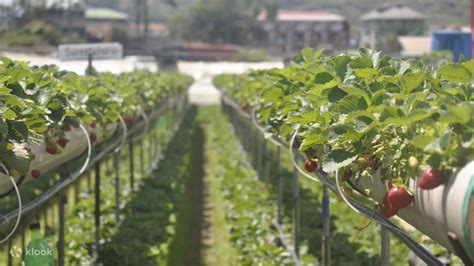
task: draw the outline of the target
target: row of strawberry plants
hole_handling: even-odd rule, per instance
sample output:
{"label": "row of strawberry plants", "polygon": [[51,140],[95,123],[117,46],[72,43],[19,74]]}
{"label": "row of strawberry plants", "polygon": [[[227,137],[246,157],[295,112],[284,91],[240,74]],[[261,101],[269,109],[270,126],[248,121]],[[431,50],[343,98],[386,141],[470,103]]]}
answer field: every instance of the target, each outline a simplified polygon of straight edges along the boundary
{"label": "row of strawberry plants", "polygon": [[[215,78],[214,83],[228,95],[238,101],[244,111],[256,111],[259,122],[263,124],[268,132],[288,141],[297,131],[296,144],[307,157],[305,165],[308,171],[312,172],[320,167],[327,173],[338,173],[338,177],[350,183],[377,176],[390,187],[383,200],[383,214],[387,217],[393,216],[413,202],[414,196],[410,183],[416,183],[417,189],[428,191],[448,182],[450,178],[472,160],[474,152],[474,107],[472,89],[472,80],[474,76],[474,61],[464,61],[458,64],[446,63],[438,68],[426,66],[415,60],[396,59],[371,50],[361,49],[358,55],[321,56],[321,51],[305,49],[286,68],[251,72],[241,75],[222,75]],[[373,197],[371,188],[366,188],[364,194]],[[350,191],[350,186],[345,186],[346,191]]]}
{"label": "row of strawberry plants", "polygon": [[[187,108],[181,105],[178,117],[175,112],[169,110],[165,112],[158,118],[150,122],[148,132],[144,135],[135,136],[133,150],[125,149],[126,145],[120,150],[118,167],[119,175],[119,186],[116,188],[116,173],[114,169],[112,153],[101,162],[101,212],[100,243],[110,245],[113,237],[119,232],[121,220],[129,219],[131,205],[136,208],[136,193],[132,193],[130,185],[130,178],[131,170],[134,169],[135,185],[135,192],[139,187],[142,191],[144,186],[151,190],[156,188],[152,184],[155,177],[146,175],[153,162],[164,153],[171,153],[164,151],[170,140],[175,138],[173,127],[177,126]],[[65,237],[66,249],[65,260],[67,265],[80,265],[91,264],[94,260],[95,241],[94,236],[94,220],[95,202],[93,185],[94,181],[94,173],[86,172],[82,177],[64,191],[68,198],[65,207],[66,232]],[[50,244],[55,247],[59,240],[58,223],[58,214],[54,212],[57,207],[54,201],[35,210],[35,216],[44,227],[45,236]],[[47,189],[54,185],[60,178],[57,174],[49,173],[47,178],[43,178],[37,181],[34,186],[25,186],[20,188],[23,201],[28,202],[40,195]],[[1,213],[6,213],[17,207],[13,196],[0,199]],[[10,241],[20,247],[21,234],[29,241],[28,231],[18,232]],[[138,171],[140,163],[143,163],[145,172]],[[119,201],[117,203],[114,192],[118,188]],[[130,169],[130,156],[134,162],[135,167]],[[24,222],[29,223],[33,217],[26,216]],[[175,171],[167,166],[161,166],[168,171]],[[119,221],[116,215],[116,208],[119,208]],[[167,206],[161,199],[158,205]],[[19,259],[13,258],[14,265]],[[143,152],[143,160],[138,160]],[[158,213],[159,217],[163,217],[164,213]],[[81,163],[75,161],[70,164]],[[140,140],[135,138],[140,136]],[[148,199],[144,200],[149,203]]]}
{"label": "row of strawberry plants", "polygon": [[[183,204],[187,199],[190,188],[190,180],[194,179],[200,165],[195,163],[194,159],[201,154],[197,125],[195,119],[195,110],[187,111],[179,129],[174,133],[170,129],[162,131],[161,135],[171,140],[163,152],[162,159],[156,171],[149,176],[144,176],[137,192],[125,207],[122,224],[104,239],[105,244],[100,248],[98,261],[105,265],[161,265],[170,264],[170,257],[172,252],[176,253],[183,258],[183,250],[175,251],[173,246],[178,234],[180,222],[190,223],[179,215]],[[184,242],[191,241],[187,235]]]}
{"label": "row of strawberry plants", "polygon": [[192,81],[189,77],[174,73],[163,72],[158,74],[144,71],[139,71],[117,75],[106,73],[95,76],[80,76],[70,72],[60,71],[56,66],[29,67],[27,63],[14,61],[2,56],[0,66],[0,102],[2,103],[0,119],[0,161],[12,176],[31,175],[34,179],[43,174],[34,169],[30,169],[30,163],[36,156],[30,146],[45,138],[47,143],[45,152],[52,154],[60,154],[62,149],[67,146],[69,141],[64,133],[85,124],[91,131],[89,135],[92,142],[97,138],[94,128],[98,125],[104,128],[108,125],[115,124],[121,114],[128,124],[142,112],[147,112],[154,108],[156,104],[186,89]]}
{"label": "row of strawberry plants", "polygon": [[[319,52],[306,49],[287,68],[253,72],[242,75],[222,75],[215,78],[215,84],[240,101],[243,108],[257,108],[259,121],[266,125],[268,131],[286,139],[298,127],[300,148],[308,157],[307,167],[310,171],[319,163],[325,172],[333,172],[339,169],[344,178],[355,178],[359,175],[373,174],[380,169],[382,179],[389,179],[394,186],[402,187],[407,179],[420,177],[418,184],[423,189],[435,188],[446,178],[463,167],[474,157],[474,95],[472,91],[472,78],[474,74],[474,61],[467,61],[460,64],[449,63],[435,69],[421,65],[418,61],[395,59],[363,48],[357,56],[341,55],[323,58]],[[394,203],[400,208],[407,204]]]}
{"label": "row of strawberry plants", "polygon": [[[247,154],[250,161],[254,162],[254,167],[265,182],[270,185],[272,197],[276,205],[280,202],[277,198],[281,197],[280,208],[282,227],[289,236],[293,236],[297,225],[295,214],[295,206],[299,207],[301,220],[300,227],[300,255],[301,261],[305,266],[322,258],[322,245],[323,209],[321,199],[323,195],[323,184],[300,178],[298,186],[299,201],[295,202],[294,197],[294,167],[289,153],[271,144],[260,131],[256,129],[252,121],[244,116],[238,115],[239,111],[235,107],[233,108],[228,105],[224,105],[227,113]],[[380,227],[367,221],[364,217],[355,215],[347,205],[336,195],[330,195],[331,245],[331,263],[336,265],[345,264],[349,261],[359,264],[368,265],[375,265],[380,264],[380,249],[374,243],[380,242]],[[391,249],[390,253],[393,265],[406,265],[407,261],[399,258],[408,258],[409,249],[397,239],[391,239]],[[438,256],[446,256],[437,251],[433,251]],[[256,152],[256,146],[261,149],[264,151]],[[288,237],[287,241],[293,241],[292,237]],[[258,165],[260,160],[264,165]],[[259,161],[258,156],[262,156]]]}
{"label": "row of strawberry plants", "polygon": [[[291,265],[292,261],[289,253],[280,243],[278,239],[278,232],[273,228],[272,221],[276,212],[275,206],[272,202],[272,197],[269,186],[261,181],[246,158],[242,156],[244,152],[238,143],[236,136],[228,133],[231,125],[226,120],[222,112],[217,112],[213,109],[202,109],[202,119],[208,123],[208,137],[210,144],[209,155],[214,166],[212,175],[219,184],[219,188],[223,199],[227,222],[230,228],[230,242],[238,253],[239,265]],[[209,119],[211,113],[214,115]]]}

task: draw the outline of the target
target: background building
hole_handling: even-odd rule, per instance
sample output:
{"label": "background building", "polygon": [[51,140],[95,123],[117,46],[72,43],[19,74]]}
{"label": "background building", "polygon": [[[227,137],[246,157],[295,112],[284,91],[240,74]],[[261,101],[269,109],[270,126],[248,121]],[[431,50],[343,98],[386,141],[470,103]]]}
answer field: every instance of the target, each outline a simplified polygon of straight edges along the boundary
{"label": "background building", "polygon": [[343,49],[348,47],[349,31],[349,26],[345,18],[339,15],[324,11],[301,11],[279,10],[274,18],[268,17],[266,12],[262,13],[258,16],[258,20],[263,23],[263,27],[267,35],[267,40],[269,48],[273,53],[285,55],[290,55],[300,51],[303,47],[324,48],[328,51]]}
{"label": "background building", "polygon": [[86,23],[86,31],[89,36],[99,41],[124,41],[123,38],[128,38],[128,14],[113,9],[107,8],[88,8],[85,13]]}
{"label": "background building", "polygon": [[425,25],[424,16],[418,12],[406,6],[400,5],[385,5],[366,14],[361,17],[362,23],[360,45],[389,52],[400,51],[401,47],[397,40],[397,36],[414,36],[423,35],[425,30]]}

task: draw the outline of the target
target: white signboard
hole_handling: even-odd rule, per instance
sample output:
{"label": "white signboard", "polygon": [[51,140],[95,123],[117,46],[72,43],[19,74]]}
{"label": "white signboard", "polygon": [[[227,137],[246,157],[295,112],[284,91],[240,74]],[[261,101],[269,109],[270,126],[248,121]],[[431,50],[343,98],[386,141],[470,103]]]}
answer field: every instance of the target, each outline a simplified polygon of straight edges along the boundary
{"label": "white signboard", "polygon": [[123,56],[123,48],[122,44],[118,43],[90,43],[86,44],[77,44],[59,45],[59,59],[62,61],[83,60],[87,60],[91,54],[93,60],[102,59],[121,59]]}

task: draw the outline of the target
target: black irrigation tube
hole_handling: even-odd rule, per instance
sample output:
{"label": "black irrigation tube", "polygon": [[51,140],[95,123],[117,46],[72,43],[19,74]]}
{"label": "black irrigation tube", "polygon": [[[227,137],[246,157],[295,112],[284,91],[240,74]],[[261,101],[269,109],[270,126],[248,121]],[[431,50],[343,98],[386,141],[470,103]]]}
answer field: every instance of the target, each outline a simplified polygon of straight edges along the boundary
{"label": "black irrigation tube", "polygon": [[[379,222],[383,226],[395,235],[403,242],[422,260],[429,265],[445,265],[422,246],[411,238],[392,222],[373,210],[373,209],[354,199],[348,198],[349,202],[359,211]],[[243,117],[249,120],[252,119],[252,115],[241,110],[239,105],[223,93],[222,96],[222,102],[232,108]],[[329,176],[321,170],[317,170],[315,173],[324,184],[334,193],[338,194],[337,188],[335,184],[331,182]],[[279,145],[289,148],[289,145],[276,136],[272,136],[272,141],[279,143]],[[298,154],[299,157],[304,159],[304,155]],[[390,225],[391,226],[384,226],[383,223]]]}
{"label": "black irrigation tube", "polygon": [[[22,217],[27,215],[34,211],[37,208],[47,203],[52,198],[76,180],[83,175],[79,169],[66,178],[57,183],[55,186],[49,189],[42,195],[24,205],[21,215]],[[105,157],[115,150],[122,142],[122,138],[117,138],[117,140],[111,143],[92,158],[85,170],[89,170],[94,167],[95,164],[99,162]],[[165,100],[159,103],[162,105],[156,110],[155,110],[149,115],[149,119],[153,120],[171,106]],[[145,126],[146,126],[146,122],[143,119],[135,124],[133,128],[127,131],[127,138],[130,138],[134,134]],[[4,227],[7,227],[11,222],[17,218],[18,214],[18,208],[4,216],[6,221]],[[178,99],[186,97],[186,92],[184,92],[177,97]],[[167,100],[178,101],[177,99],[170,98]]]}

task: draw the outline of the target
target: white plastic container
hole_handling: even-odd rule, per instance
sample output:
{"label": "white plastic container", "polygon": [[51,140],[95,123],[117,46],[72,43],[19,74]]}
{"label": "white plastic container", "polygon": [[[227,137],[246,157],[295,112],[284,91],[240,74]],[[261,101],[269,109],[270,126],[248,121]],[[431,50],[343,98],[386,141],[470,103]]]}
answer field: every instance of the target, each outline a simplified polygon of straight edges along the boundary
{"label": "white plastic container", "polygon": [[[414,195],[414,200],[412,204],[405,209],[399,210],[398,216],[405,221],[449,250],[455,252],[449,240],[447,233],[452,232],[457,235],[465,251],[472,260],[474,260],[474,161],[472,161],[460,171],[451,177],[448,182],[430,190],[424,190],[417,187],[415,180],[410,180],[409,187]],[[361,178],[357,183],[361,188],[371,190],[370,196],[379,203],[383,203],[383,198],[387,191],[385,186],[378,175],[370,178]]]}
{"label": "white plastic container", "polygon": [[[66,147],[63,149],[61,154],[53,155],[49,154],[46,150],[47,144],[45,139],[37,143],[30,143],[29,147],[35,155],[35,159],[31,162],[29,170],[22,183],[23,184],[33,180],[31,174],[31,170],[39,170],[42,175],[60,166],[61,165],[78,157],[86,151],[88,146],[86,137],[83,131],[79,128],[74,128],[70,131],[65,133],[65,137],[70,140]],[[88,133],[94,132],[97,136],[97,141],[93,144],[96,145],[110,138],[119,127],[115,124],[111,124],[104,128],[98,126],[94,129],[86,126]],[[0,195],[7,193],[13,188],[10,178],[5,175],[0,173]],[[15,176],[14,178],[17,182],[22,178],[19,176]]]}

